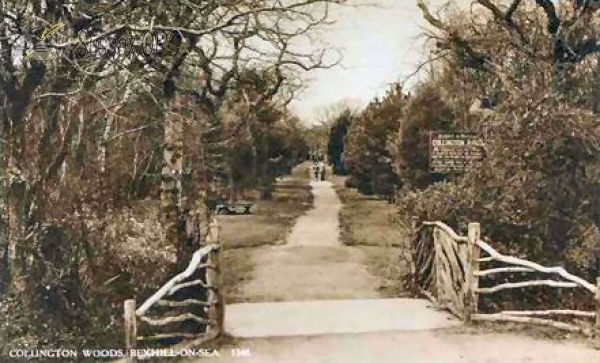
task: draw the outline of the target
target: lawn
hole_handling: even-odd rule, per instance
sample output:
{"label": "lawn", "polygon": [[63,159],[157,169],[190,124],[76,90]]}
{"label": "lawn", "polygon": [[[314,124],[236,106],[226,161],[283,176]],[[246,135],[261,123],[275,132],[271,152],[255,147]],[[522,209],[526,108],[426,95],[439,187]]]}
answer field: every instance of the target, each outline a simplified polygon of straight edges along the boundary
{"label": "lawn", "polygon": [[251,215],[222,215],[218,216],[221,229],[220,239],[223,246],[222,260],[223,272],[223,281],[225,288],[226,301],[229,303],[238,301],[237,295],[240,287],[246,280],[250,278],[254,267],[250,257],[253,249],[260,246],[284,244],[286,238],[298,217],[304,214],[306,210],[312,207],[312,196],[308,182],[308,173],[305,166],[301,165],[295,169],[292,175],[288,176],[277,182],[272,200],[256,200]]}
{"label": "lawn", "polygon": [[355,246],[363,250],[366,257],[365,261],[370,273],[382,279],[381,293],[386,297],[399,297],[408,295],[403,287],[402,277],[406,272],[406,265],[401,257],[404,246],[407,246],[407,234],[398,218],[396,206],[376,197],[362,195],[354,189],[345,187],[344,183],[345,177],[333,176],[329,179],[334,183],[336,190],[343,204],[340,214],[341,241],[348,246]]}

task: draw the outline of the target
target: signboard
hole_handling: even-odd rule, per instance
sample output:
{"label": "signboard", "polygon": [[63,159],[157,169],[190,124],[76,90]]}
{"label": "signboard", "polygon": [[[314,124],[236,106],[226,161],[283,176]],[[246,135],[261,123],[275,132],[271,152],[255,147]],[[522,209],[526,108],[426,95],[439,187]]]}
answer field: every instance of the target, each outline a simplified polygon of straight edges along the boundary
{"label": "signboard", "polygon": [[479,163],[485,156],[484,149],[484,143],[480,136],[474,133],[460,132],[445,132],[431,131],[429,134],[430,160],[429,164],[431,173],[444,173],[465,171],[466,167],[475,163]]}

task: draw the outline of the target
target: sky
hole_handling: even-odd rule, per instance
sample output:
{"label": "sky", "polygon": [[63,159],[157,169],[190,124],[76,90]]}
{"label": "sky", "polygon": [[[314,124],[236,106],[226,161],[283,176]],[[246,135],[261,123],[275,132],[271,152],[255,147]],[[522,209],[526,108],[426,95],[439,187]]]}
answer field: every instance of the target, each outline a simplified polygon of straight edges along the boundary
{"label": "sky", "polygon": [[[337,104],[348,103],[353,106],[362,107],[377,95],[382,95],[392,82],[402,81],[417,69],[419,63],[424,57],[422,40],[417,38],[425,24],[415,0],[369,0],[378,7],[338,8],[332,13],[336,23],[326,32],[323,40],[339,48],[343,56],[342,65],[335,68],[316,71],[310,74],[307,88],[291,105],[292,111],[309,124],[320,121],[328,109]],[[432,10],[449,1],[439,0],[426,0]],[[454,4],[468,3],[468,0],[453,0]],[[414,83],[414,78],[406,83]]]}

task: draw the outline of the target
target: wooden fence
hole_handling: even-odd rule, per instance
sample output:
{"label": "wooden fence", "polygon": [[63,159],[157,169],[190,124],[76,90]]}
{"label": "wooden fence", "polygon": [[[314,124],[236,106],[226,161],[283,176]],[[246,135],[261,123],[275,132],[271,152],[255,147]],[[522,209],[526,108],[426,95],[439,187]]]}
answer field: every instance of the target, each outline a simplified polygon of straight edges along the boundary
{"label": "wooden fence", "polygon": [[[191,339],[197,344],[214,339],[223,332],[224,312],[225,305],[220,289],[221,282],[219,260],[220,245],[219,240],[219,226],[215,218],[208,228],[205,245],[200,248],[194,253],[190,262],[186,269],[171,279],[137,308],[135,299],[126,300],[124,304],[125,336],[125,346],[128,351],[135,348],[142,348],[139,342],[159,341],[167,339]],[[204,332],[171,332],[173,325],[191,321],[204,328]],[[194,289],[194,295],[206,296],[202,300],[194,298],[178,299],[173,297],[185,289]],[[144,324],[164,332],[145,336],[138,334],[139,328]],[[159,317],[149,315],[157,310],[167,316]]]}
{"label": "wooden fence", "polygon": [[[412,286],[418,292],[465,321],[503,321],[544,325],[570,331],[576,331],[591,334],[600,334],[600,276],[595,285],[569,273],[563,267],[546,267],[537,263],[499,253],[480,238],[480,223],[469,223],[467,236],[460,236],[443,222],[425,222],[416,229],[416,237],[411,247]],[[595,302],[596,311],[586,311],[562,309],[544,310],[501,311],[484,314],[479,311],[479,295],[490,294],[505,290],[547,286],[557,288],[582,289],[586,296],[590,296],[590,302]],[[491,286],[479,287],[481,277],[489,279],[493,276],[513,276],[532,273],[542,274],[548,277],[543,279],[530,279],[522,281],[497,283]],[[484,269],[480,268],[491,261],[500,266]],[[577,323],[557,321],[558,317],[562,318],[569,317]]]}

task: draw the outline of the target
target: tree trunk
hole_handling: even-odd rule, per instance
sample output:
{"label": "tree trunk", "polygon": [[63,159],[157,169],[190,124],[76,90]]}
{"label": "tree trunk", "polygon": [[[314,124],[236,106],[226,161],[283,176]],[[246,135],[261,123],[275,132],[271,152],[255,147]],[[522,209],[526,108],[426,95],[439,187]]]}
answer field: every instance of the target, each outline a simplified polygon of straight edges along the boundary
{"label": "tree trunk", "polygon": [[273,188],[271,187],[261,187],[260,192],[260,196],[261,200],[272,200],[273,198]]}
{"label": "tree trunk", "polygon": [[4,294],[7,290],[10,285],[10,278],[8,252],[8,238],[6,231],[7,227],[1,222],[0,228],[3,231],[0,231],[0,295]]}
{"label": "tree trunk", "polygon": [[181,178],[183,171],[183,132],[181,122],[175,113],[167,111],[164,128],[164,138],[163,161],[161,191],[161,202],[163,222],[166,230],[166,240],[176,245],[178,264],[185,260],[186,250],[182,238],[185,233],[185,221],[183,217],[183,200],[181,186]]}
{"label": "tree trunk", "polygon": [[251,145],[252,163],[251,176],[251,180],[253,183],[257,182],[259,177],[258,168],[258,151],[256,146],[254,137],[252,135],[249,126],[248,129],[249,134],[250,132],[252,147]]}
{"label": "tree trunk", "polygon": [[238,197],[237,189],[235,183],[233,176],[233,172],[231,166],[229,166],[228,175],[228,189],[229,193],[228,194],[229,202],[231,203],[235,201]]}
{"label": "tree trunk", "polygon": [[[200,230],[205,227],[201,222],[208,218],[210,211],[207,207],[207,195],[208,181],[204,181],[200,190],[194,194],[192,189],[187,187],[188,183],[183,183],[184,171],[184,123],[180,114],[182,110],[181,97],[176,97],[173,103],[175,112],[168,112],[165,117],[164,130],[164,138],[163,161],[161,189],[161,201],[163,222],[166,232],[167,241],[175,245],[177,253],[177,263],[175,267],[178,271],[181,266],[187,264],[193,253],[199,246],[201,242]],[[191,195],[195,199],[188,203],[188,199]],[[204,167],[199,173],[205,173]]]}
{"label": "tree trunk", "polygon": [[274,185],[276,177],[275,176],[274,169],[276,169],[278,161],[277,158],[272,159],[268,156],[270,156],[270,150],[268,142],[267,142],[260,146],[262,146],[261,154],[262,156],[261,160],[258,160],[258,151],[257,154],[257,162],[260,162],[260,166],[257,171],[258,173],[258,178],[260,189],[260,194],[261,200],[272,200],[273,198]]}
{"label": "tree trunk", "polygon": [[[9,228],[6,218],[9,212],[7,196],[9,184],[8,183],[8,170],[5,156],[4,143],[0,142],[0,225],[0,294],[4,294],[10,284],[9,245]],[[3,120],[0,123],[0,135],[5,135],[4,130],[5,124]]]}
{"label": "tree trunk", "polygon": [[[15,132],[14,127],[7,122],[5,126],[5,137],[8,148],[4,150],[6,159],[7,178],[5,184],[5,203],[3,213],[6,217],[6,254],[5,259],[7,266],[6,278],[8,282],[7,287],[12,290],[16,290],[16,286],[14,286],[15,280],[19,275],[22,269],[22,265],[17,255],[17,242],[19,235],[19,225],[17,216],[19,212],[19,205],[18,201],[20,196],[15,196],[16,192],[21,192],[22,183],[21,185],[18,180],[18,172],[15,161],[15,153],[19,145],[16,141],[21,139],[19,138],[20,132]],[[17,130],[22,132],[21,128]]]}

